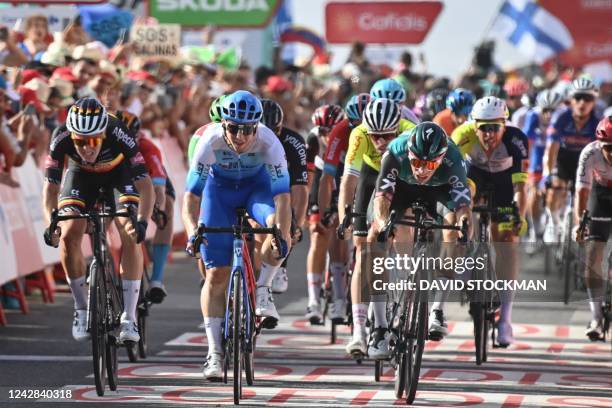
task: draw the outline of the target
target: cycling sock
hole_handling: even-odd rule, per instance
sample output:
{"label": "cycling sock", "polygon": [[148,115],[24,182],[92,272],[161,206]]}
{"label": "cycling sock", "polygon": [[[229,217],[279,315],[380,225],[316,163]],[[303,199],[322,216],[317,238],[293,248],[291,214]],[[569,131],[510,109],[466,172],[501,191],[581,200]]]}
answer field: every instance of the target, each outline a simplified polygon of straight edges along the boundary
{"label": "cycling sock", "polygon": [[[375,328],[387,328],[388,326],[386,311],[386,307],[387,303],[386,299],[386,295],[374,295],[372,303],[375,322]],[[385,298],[381,302],[381,298]]]}
{"label": "cycling sock", "polygon": [[322,282],[322,274],[308,273],[307,274],[308,291],[309,299],[309,305],[319,304],[320,297],[320,293]]}
{"label": "cycling sock", "polygon": [[270,287],[279,267],[266,264],[262,262],[260,274],[257,283],[257,287],[265,286],[266,287]]}
{"label": "cycling sock", "polygon": [[141,280],[123,280],[122,284],[123,286],[124,312],[121,317],[121,320],[129,320],[133,322],[136,321],[136,308],[138,301],[140,288],[141,284]]}
{"label": "cycling sock", "polygon": [[88,290],[85,284],[86,282],[86,278],[87,277],[84,276],[74,279],[67,277],[67,280],[72,292],[74,300],[74,304],[75,310],[80,310],[87,309]]}
{"label": "cycling sock", "polygon": [[591,288],[587,288],[587,292],[589,299],[589,305],[592,315],[595,320],[601,320],[603,316],[601,305],[601,294],[599,289],[595,290]]}
{"label": "cycling sock", "polygon": [[[434,301],[432,305],[431,310],[438,310],[443,311],[445,302],[447,300],[450,290],[445,290],[439,289],[435,291]],[[440,287],[445,287],[442,285],[446,285],[445,281],[449,279],[446,277],[440,277],[436,279],[440,282]]]}
{"label": "cycling sock", "polygon": [[223,354],[222,344],[222,340],[221,338],[222,334],[221,327],[225,319],[221,317],[204,317],[204,326],[206,334],[208,345],[208,354],[214,353]]}
{"label": "cycling sock", "polygon": [[153,267],[151,280],[161,282],[163,278],[164,267],[170,250],[170,245],[166,244],[153,244],[152,255]]}
{"label": "cycling sock", "polygon": [[342,262],[331,262],[330,268],[333,278],[333,299],[336,300],[340,299],[341,300],[346,297],[346,282],[347,264]]}
{"label": "cycling sock", "polygon": [[511,323],[512,313],[513,302],[511,301],[502,301],[500,307],[500,322],[506,323],[509,324]]}
{"label": "cycling sock", "polygon": [[353,339],[361,338],[365,337],[366,325],[368,305],[364,303],[360,303],[356,304],[352,304],[353,330]]}

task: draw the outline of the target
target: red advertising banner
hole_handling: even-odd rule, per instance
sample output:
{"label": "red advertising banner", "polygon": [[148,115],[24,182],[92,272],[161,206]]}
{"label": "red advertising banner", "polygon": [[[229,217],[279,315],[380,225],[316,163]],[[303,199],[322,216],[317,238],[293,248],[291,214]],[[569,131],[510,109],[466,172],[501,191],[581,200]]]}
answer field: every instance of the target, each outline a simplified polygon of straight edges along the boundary
{"label": "red advertising banner", "polygon": [[560,19],[570,32],[575,46],[559,55],[562,62],[574,66],[578,66],[597,61],[612,61],[612,14],[612,2],[604,0],[539,0],[538,4]]}
{"label": "red advertising banner", "polygon": [[366,43],[397,44],[419,44],[424,40],[442,9],[442,3],[433,1],[420,2],[405,1],[401,2],[331,2],[326,5],[325,14],[326,38],[329,43],[339,44],[360,41]]}

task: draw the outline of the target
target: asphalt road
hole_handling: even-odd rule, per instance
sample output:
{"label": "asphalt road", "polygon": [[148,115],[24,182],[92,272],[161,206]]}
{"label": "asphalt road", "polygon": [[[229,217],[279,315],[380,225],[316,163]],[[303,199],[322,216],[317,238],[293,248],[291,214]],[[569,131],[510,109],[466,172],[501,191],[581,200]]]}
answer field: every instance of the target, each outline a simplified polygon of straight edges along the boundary
{"label": "asphalt road", "polygon": [[[70,336],[72,301],[69,293],[59,293],[54,304],[43,304],[37,295],[29,296],[30,314],[8,312],[9,326],[0,328],[0,407],[19,406],[74,406],[74,402],[90,401],[90,406],[117,405],[158,407],[181,404],[201,405],[232,405],[231,384],[212,384],[204,381],[201,373],[206,341],[200,325],[198,274],[191,261],[175,252],[174,261],[167,267],[166,280],[169,296],[162,305],[154,307],[149,322],[149,358],[129,364],[124,349],[120,351],[119,390],[99,399],[95,393],[89,343],[75,343]],[[472,325],[465,307],[451,303],[447,308],[451,332],[444,342],[427,342],[415,406],[502,406],[507,408],[553,406],[612,407],[612,357],[610,343],[590,343],[584,336],[584,325],[590,316],[585,303],[516,303],[513,318],[517,343],[507,349],[494,349],[488,362],[477,368],[473,355]],[[281,324],[275,330],[267,331],[259,338],[256,359],[256,381],[253,387],[245,386],[243,405],[314,406],[335,406],[356,405],[383,406],[404,405],[393,396],[393,369],[386,365],[381,383],[375,383],[373,363],[367,361],[359,366],[345,355],[344,346],[349,336],[348,327],[342,330],[338,344],[329,345],[329,327],[310,327],[303,317],[306,304],[305,262],[307,245],[306,241],[293,253],[290,265],[290,290],[276,297],[276,303],[281,315]],[[17,390],[56,390],[72,397],[61,399],[11,399]],[[529,268],[536,275],[542,269],[543,259],[541,254],[529,261]],[[549,276],[550,285],[559,285],[558,278]]]}

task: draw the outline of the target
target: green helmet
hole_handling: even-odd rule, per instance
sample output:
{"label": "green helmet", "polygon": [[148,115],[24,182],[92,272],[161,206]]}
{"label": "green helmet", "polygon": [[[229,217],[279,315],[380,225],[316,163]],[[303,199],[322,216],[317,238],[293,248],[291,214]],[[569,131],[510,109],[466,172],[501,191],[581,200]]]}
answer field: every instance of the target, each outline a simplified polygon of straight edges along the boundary
{"label": "green helmet", "polygon": [[428,161],[432,161],[440,157],[445,154],[448,148],[448,138],[444,130],[439,126],[432,122],[422,122],[410,131],[411,133],[408,139],[408,149],[419,159]]}
{"label": "green helmet", "polygon": [[209,116],[212,122],[219,123],[221,122],[222,118],[222,114],[221,110],[223,103],[223,102],[226,97],[226,95],[222,95],[218,97],[211,103],[211,105],[209,111]]}

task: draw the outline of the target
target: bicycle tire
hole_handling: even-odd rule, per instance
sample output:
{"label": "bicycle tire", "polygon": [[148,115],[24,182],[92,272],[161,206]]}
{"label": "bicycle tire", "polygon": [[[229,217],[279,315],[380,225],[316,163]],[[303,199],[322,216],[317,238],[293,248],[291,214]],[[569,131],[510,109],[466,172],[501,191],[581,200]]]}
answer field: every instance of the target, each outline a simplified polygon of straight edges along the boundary
{"label": "bicycle tire", "polygon": [[106,320],[105,315],[106,311],[104,297],[104,279],[100,275],[100,271],[95,260],[90,264],[90,268],[89,309],[90,332],[92,343],[92,352],[94,372],[94,379],[97,395],[101,397],[104,395],[106,383]]}
{"label": "bicycle tire", "polygon": [[256,345],[256,336],[253,335],[251,342],[251,351],[245,351],[243,360],[244,364],[245,377],[247,385],[252,386],[254,383],[254,357]]}
{"label": "bicycle tire", "polygon": [[487,363],[488,355],[488,335],[491,322],[492,310],[491,304],[487,302],[483,307],[484,311],[483,330],[483,338],[482,361]]}
{"label": "bicycle tire", "polygon": [[487,335],[484,330],[485,324],[485,309],[484,304],[477,302],[472,302],[470,305],[471,314],[473,319],[474,333],[475,349],[476,365],[481,365],[484,360],[485,347],[486,349]]}
{"label": "bicycle tire", "polygon": [[242,396],[242,374],[241,347],[242,343],[241,334],[241,297],[242,289],[241,274],[239,270],[234,273],[232,311],[234,316],[233,321],[232,333],[233,341],[233,388],[234,404],[238,405]]}
{"label": "bicycle tire", "polygon": [[407,363],[407,353],[400,353],[399,360],[395,372],[394,390],[395,396],[398,400],[403,397],[405,388],[407,371],[406,367]]}
{"label": "bicycle tire", "polygon": [[414,312],[411,321],[411,331],[412,335],[408,342],[408,362],[407,366],[408,370],[406,384],[406,403],[412,404],[415,398],[418,385],[423,352],[425,347],[425,342],[427,330],[427,322],[428,304],[427,300],[419,299],[427,296],[418,291],[413,301],[416,302],[416,307],[413,308]]}
{"label": "bicycle tire", "polygon": [[147,316],[146,312],[140,310],[136,313],[138,314],[137,318],[137,322],[140,338],[137,345],[138,350],[138,354],[141,359],[147,359],[147,352],[148,348],[147,343]]}
{"label": "bicycle tire", "polygon": [[336,344],[337,338],[337,324],[330,320],[331,324],[330,333],[330,344]]}
{"label": "bicycle tire", "polygon": [[571,259],[571,237],[572,221],[572,217],[568,216],[566,223],[566,229],[564,235],[563,247],[562,252],[563,265],[564,287],[564,295],[563,299],[565,304],[569,304],[570,294],[570,284],[572,280],[572,271],[571,264],[573,263]]}
{"label": "bicycle tire", "polygon": [[118,346],[115,339],[113,339],[109,336],[106,342],[106,366],[108,382],[109,389],[112,391],[116,391],[118,383],[118,375],[117,371],[118,369],[117,350]]}

